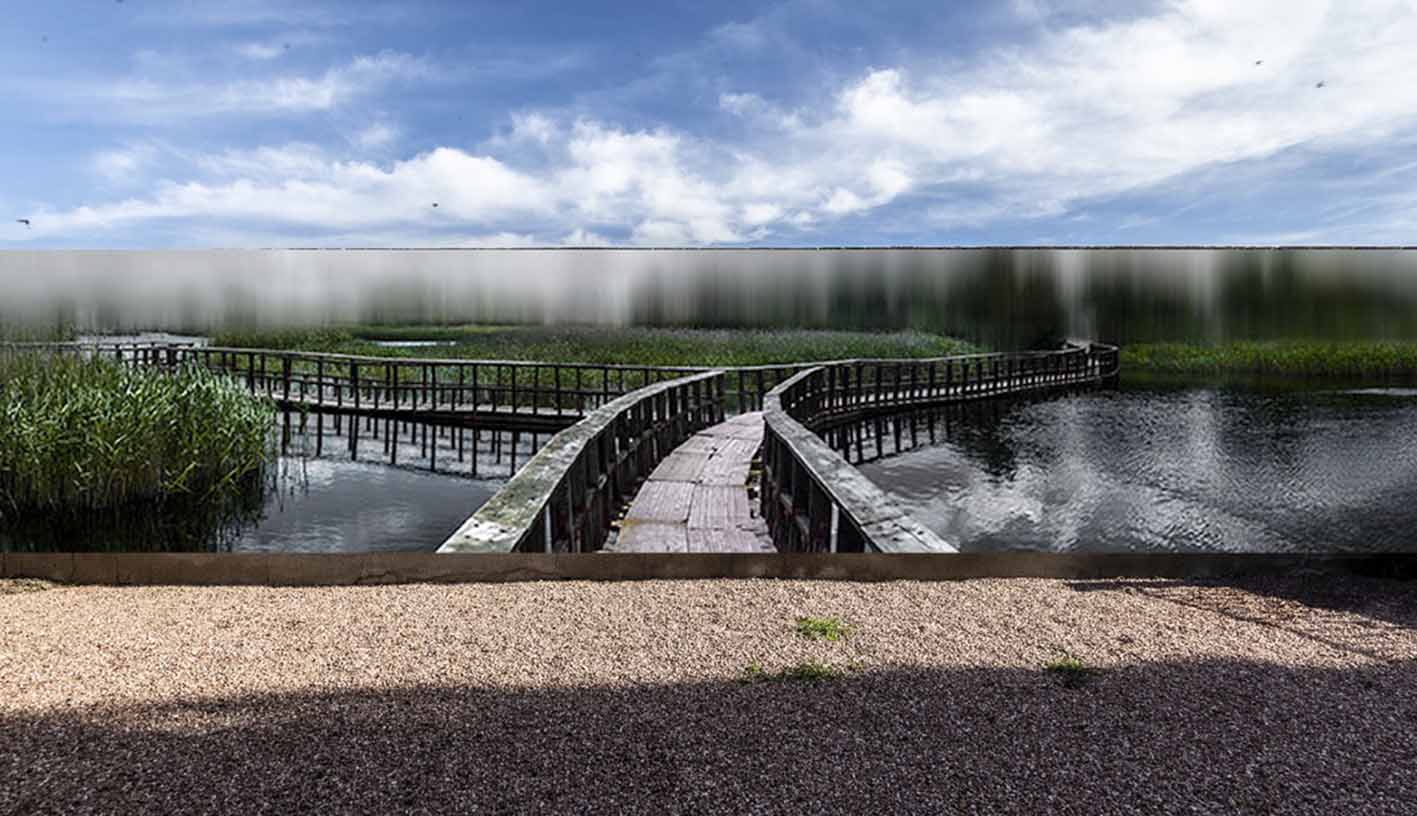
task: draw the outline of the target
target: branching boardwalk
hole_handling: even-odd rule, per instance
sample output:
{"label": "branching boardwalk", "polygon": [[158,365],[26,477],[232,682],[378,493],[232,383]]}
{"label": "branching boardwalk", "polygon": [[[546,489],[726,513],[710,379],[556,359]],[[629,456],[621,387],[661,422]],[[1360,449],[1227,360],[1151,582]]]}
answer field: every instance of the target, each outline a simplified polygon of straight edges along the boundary
{"label": "branching boardwalk", "polygon": [[618,539],[612,550],[624,552],[773,552],[766,525],[748,496],[747,485],[751,461],[760,447],[764,429],[761,411],[743,414],[699,432],[665,458],[642,485],[621,524]]}

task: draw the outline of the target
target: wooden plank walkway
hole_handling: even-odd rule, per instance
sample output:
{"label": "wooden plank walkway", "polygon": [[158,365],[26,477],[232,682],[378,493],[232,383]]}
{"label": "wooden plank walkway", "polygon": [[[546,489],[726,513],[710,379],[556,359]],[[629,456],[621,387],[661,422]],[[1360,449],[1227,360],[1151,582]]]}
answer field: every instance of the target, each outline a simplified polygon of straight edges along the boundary
{"label": "wooden plank walkway", "polygon": [[643,484],[622,521],[618,537],[611,550],[621,552],[774,552],[765,523],[748,497],[747,482],[752,459],[761,445],[764,431],[762,412],[752,412],[735,417],[694,435],[665,458]]}

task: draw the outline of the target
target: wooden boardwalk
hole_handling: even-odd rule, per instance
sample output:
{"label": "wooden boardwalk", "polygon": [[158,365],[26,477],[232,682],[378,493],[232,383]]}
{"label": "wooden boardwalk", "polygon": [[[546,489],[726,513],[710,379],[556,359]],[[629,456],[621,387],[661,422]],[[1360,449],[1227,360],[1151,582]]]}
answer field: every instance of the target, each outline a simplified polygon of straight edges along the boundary
{"label": "wooden boardwalk", "polygon": [[768,528],[749,498],[747,484],[751,461],[762,444],[764,429],[762,412],[751,412],[734,417],[696,434],[663,459],[640,488],[622,522],[617,540],[610,550],[621,552],[775,552],[768,536]]}

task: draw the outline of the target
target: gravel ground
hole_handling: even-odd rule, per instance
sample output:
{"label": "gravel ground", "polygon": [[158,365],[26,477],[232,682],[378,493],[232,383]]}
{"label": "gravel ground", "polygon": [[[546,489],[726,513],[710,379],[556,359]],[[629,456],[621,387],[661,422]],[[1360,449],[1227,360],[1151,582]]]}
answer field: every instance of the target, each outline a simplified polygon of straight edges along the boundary
{"label": "gravel ground", "polygon": [[[546,583],[329,588],[17,587],[0,582],[0,813],[295,812],[874,813],[1009,812],[1034,813],[1412,813],[1417,803],[1417,584],[1362,579],[1298,578],[1232,583],[981,580],[947,583],[712,582]],[[808,640],[793,629],[804,615],[842,617],[852,628],[845,641]],[[1066,653],[1083,662],[1082,683],[1044,667]],[[810,683],[792,676],[803,665],[834,675]],[[745,669],[757,665],[762,679],[745,683]]]}

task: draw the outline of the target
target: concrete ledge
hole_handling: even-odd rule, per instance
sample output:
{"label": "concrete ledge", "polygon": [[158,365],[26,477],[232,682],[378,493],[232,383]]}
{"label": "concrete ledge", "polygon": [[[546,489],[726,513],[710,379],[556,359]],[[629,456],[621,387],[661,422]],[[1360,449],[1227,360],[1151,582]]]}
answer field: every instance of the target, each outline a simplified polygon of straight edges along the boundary
{"label": "concrete ledge", "polygon": [[1026,577],[1088,579],[1128,577],[1199,578],[1299,574],[1340,574],[1417,579],[1417,553],[1357,555],[1251,554],[1068,554],[1007,552],[954,554],[699,553],[477,554],[397,553],[359,554],[210,554],[0,553],[0,577],[46,579],[65,583],[131,585],[249,585],[304,586],[447,582],[495,582],[555,580],[728,579],[754,578],[865,581]]}

